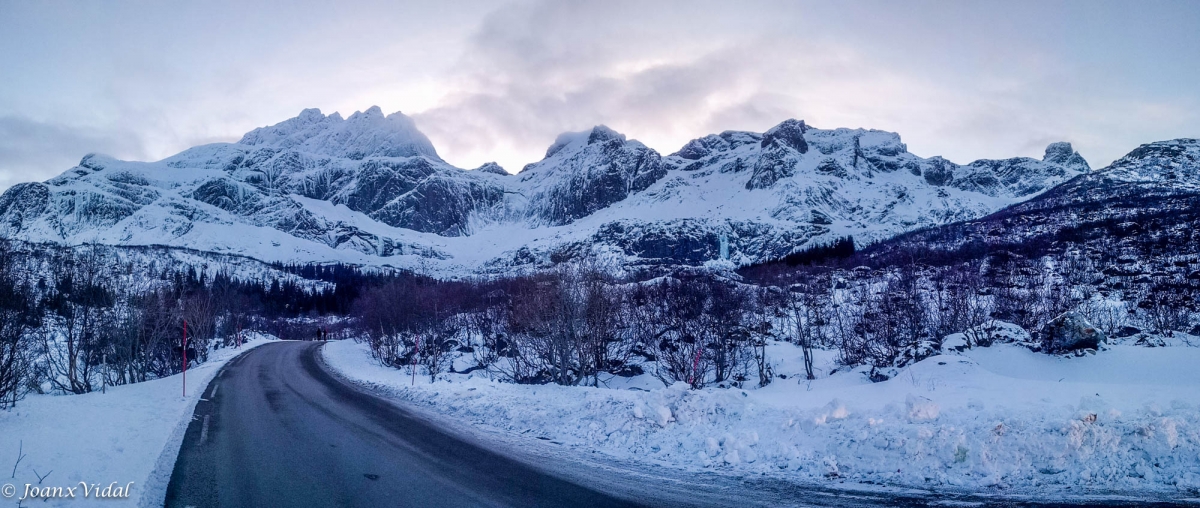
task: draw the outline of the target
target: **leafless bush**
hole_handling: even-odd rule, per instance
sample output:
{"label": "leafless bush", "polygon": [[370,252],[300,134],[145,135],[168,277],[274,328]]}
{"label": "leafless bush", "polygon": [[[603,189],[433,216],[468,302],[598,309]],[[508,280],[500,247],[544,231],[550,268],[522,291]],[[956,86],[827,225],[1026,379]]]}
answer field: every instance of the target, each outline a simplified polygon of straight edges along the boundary
{"label": "leafless bush", "polygon": [[988,346],[990,341],[986,332],[993,322],[990,298],[978,266],[971,264],[960,264],[950,266],[936,271],[931,278],[932,288],[930,295],[933,305],[931,321],[935,339],[940,340],[949,334],[963,332],[967,337],[970,346]]}
{"label": "leafless bush", "polygon": [[606,280],[603,274],[578,267],[563,267],[553,272],[510,285],[511,297],[507,324],[510,353],[514,379],[520,382],[552,382],[565,385],[584,383],[599,385],[599,374],[627,359],[630,349],[629,344],[622,340],[622,291]]}
{"label": "leafless bush", "polygon": [[19,274],[18,261],[6,242],[0,242],[0,409],[11,407],[22,398],[30,384],[33,370],[33,342],[29,332],[36,324],[33,304],[27,282]]}
{"label": "leafless bush", "polygon": [[828,272],[806,274],[798,278],[797,282],[787,289],[783,294],[784,311],[790,326],[793,340],[801,346],[807,379],[815,379],[813,368],[813,347],[817,344],[828,344],[828,339],[826,330],[833,312],[832,295],[832,283]]}
{"label": "leafless bush", "polygon": [[98,248],[90,248],[77,255],[70,251],[54,259],[52,272],[55,276],[53,287],[49,288],[46,303],[52,314],[38,331],[41,339],[41,353],[51,386],[57,391],[79,394],[93,391],[100,381],[96,367],[101,364],[102,346],[113,329],[114,308],[116,296]]}
{"label": "leafless bush", "polygon": [[1186,288],[1167,284],[1156,284],[1147,288],[1138,296],[1137,313],[1140,321],[1154,333],[1165,335],[1172,335],[1176,331],[1185,331],[1190,322],[1191,312],[1189,305],[1191,298]]}
{"label": "leafless bush", "polygon": [[745,288],[712,277],[690,276],[682,279],[669,278],[639,286],[633,296],[633,313],[636,333],[654,353],[656,362],[655,376],[666,384],[683,381],[698,389],[708,384],[725,382],[740,383],[744,381],[747,367],[754,358],[752,349],[756,323],[746,313],[753,301]]}

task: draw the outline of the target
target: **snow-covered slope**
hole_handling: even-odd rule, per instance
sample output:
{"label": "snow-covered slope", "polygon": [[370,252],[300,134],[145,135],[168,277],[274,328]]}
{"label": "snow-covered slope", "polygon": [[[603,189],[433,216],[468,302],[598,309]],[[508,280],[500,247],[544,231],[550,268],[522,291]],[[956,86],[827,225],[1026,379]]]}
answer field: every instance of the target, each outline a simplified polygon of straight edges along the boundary
{"label": "snow-covered slope", "polygon": [[344,121],[338,113],[326,116],[317,109],[306,109],[297,117],[272,126],[256,129],[248,133],[238,142],[242,145],[287,149],[314,154],[360,160],[366,157],[406,157],[421,156],[440,161],[432,144],[409,117],[397,112],[385,117],[379,107],[375,106],[364,112],[357,112]]}
{"label": "snow-covered slope", "polygon": [[542,159],[512,176],[493,163],[468,171],[448,165],[410,119],[398,112],[385,117],[377,106],[344,118],[310,109],[289,120],[249,132],[239,142],[202,145],[156,163],[129,162],[92,154],[63,174],[45,182],[17,184],[0,196],[0,235],[25,240],[67,243],[98,242],[127,245],[167,245],[250,256],[269,261],[334,261],[422,268],[443,273],[496,272],[539,267],[582,256],[598,256],[622,264],[746,263],[779,257],[813,243],[848,234],[861,241],[885,238],[915,228],[974,218],[1024,200],[1090,169],[1066,142],[1051,144],[1042,160],[1021,158],[957,165],[939,157],[925,159],[909,153],[897,134],[870,130],[821,130],[790,119],[764,133],[726,132],[694,140],[668,157],[605,127],[560,136]]}
{"label": "snow-covered slope", "polygon": [[1037,196],[984,217],[900,235],[870,248],[870,256],[898,255],[915,249],[934,249],[955,252],[964,258],[980,254],[972,245],[988,245],[992,251],[1012,248],[1030,254],[1075,249],[1082,245],[1091,250],[1108,251],[1107,262],[1116,263],[1116,256],[1133,266],[1122,267],[1120,273],[1154,273],[1158,275],[1179,270],[1181,278],[1189,272],[1185,267],[1174,266],[1178,256],[1195,255],[1200,244],[1200,186],[1200,139],[1177,139],[1142,145],[1107,167],[1080,175]]}

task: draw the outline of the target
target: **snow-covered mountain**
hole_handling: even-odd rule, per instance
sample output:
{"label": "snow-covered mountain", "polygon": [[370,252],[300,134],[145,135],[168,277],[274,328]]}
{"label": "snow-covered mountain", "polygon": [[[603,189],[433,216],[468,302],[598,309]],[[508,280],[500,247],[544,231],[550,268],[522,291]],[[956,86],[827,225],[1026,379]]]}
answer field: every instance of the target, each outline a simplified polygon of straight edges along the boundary
{"label": "snow-covered mountain", "polygon": [[1080,175],[1033,198],[978,219],[955,223],[901,235],[871,247],[873,256],[922,249],[957,251],[959,257],[977,256],[981,252],[1018,251],[1030,256],[1082,248],[1103,253],[1098,257],[1104,261],[1126,265],[1116,273],[1142,274],[1141,269],[1166,277],[1176,275],[1198,280],[1200,273],[1187,264],[1196,259],[1200,240],[1200,166],[1200,139],[1177,139],[1144,144],[1107,167]]}
{"label": "snow-covered mountain", "polygon": [[428,269],[443,273],[497,272],[545,266],[567,259],[594,256],[621,264],[747,263],[780,257],[811,243],[851,234],[860,242],[886,238],[907,230],[978,217],[1025,199],[1090,170],[1086,162],[1066,143],[1050,144],[1043,159],[982,160],[960,166],[940,157],[922,158],[909,153],[897,134],[872,130],[821,130],[791,119],[763,133],[729,131],[693,140],[668,157],[604,126],[559,136],[542,159],[511,175],[493,163],[468,171],[447,164],[410,118],[373,107],[345,118],[311,109],[281,123],[249,132],[238,142],[198,146],[158,162],[127,162],[92,153],[75,167],[46,182],[17,184],[0,196],[0,234],[21,240],[129,245],[163,245],[250,256],[269,261],[337,261]]}

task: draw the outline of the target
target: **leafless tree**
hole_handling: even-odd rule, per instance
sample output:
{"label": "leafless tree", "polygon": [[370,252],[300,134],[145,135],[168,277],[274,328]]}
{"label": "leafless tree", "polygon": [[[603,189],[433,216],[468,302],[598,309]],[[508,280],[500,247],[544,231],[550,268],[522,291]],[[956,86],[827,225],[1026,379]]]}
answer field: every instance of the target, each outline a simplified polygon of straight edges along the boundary
{"label": "leafless tree", "polygon": [[189,349],[194,347],[196,354],[195,360],[200,363],[206,360],[216,334],[216,329],[218,313],[217,304],[211,292],[202,288],[180,299],[180,318],[186,323]]}
{"label": "leafless tree", "polygon": [[588,351],[588,298],[596,295],[590,294],[574,272],[565,267],[556,271],[534,278],[528,283],[516,286],[511,303],[508,325],[514,354],[511,359],[523,372],[532,373],[534,377],[517,380],[521,382],[551,382],[562,385],[575,385],[596,374],[592,351]]}
{"label": "leafless tree", "polygon": [[753,356],[755,325],[747,319],[747,305],[751,302],[747,290],[727,281],[721,281],[711,276],[687,275],[680,278],[668,278],[638,286],[632,296],[631,314],[637,337],[654,352],[656,363],[655,375],[666,385],[683,380],[696,389],[711,383],[742,383],[749,363]]}
{"label": "leafless tree", "polygon": [[0,410],[15,405],[24,395],[31,379],[33,364],[33,346],[29,331],[37,323],[29,285],[20,274],[19,261],[7,242],[0,240]]}
{"label": "leafless tree", "polygon": [[47,302],[54,315],[52,320],[47,320],[40,330],[42,353],[49,375],[49,381],[56,390],[75,394],[91,392],[98,381],[95,367],[101,363],[103,334],[111,331],[115,295],[101,251],[96,246],[84,248],[80,254],[69,251],[53,260],[54,272],[57,276]]}
{"label": "leafless tree", "polygon": [[931,278],[932,289],[929,296],[933,301],[932,324],[935,338],[939,340],[952,333],[965,333],[969,346],[989,346],[989,330],[993,324],[990,298],[978,265],[969,263],[964,263],[946,267],[936,271]]}
{"label": "leafless tree", "polygon": [[685,381],[694,388],[704,387],[712,367],[710,355],[706,355],[700,321],[705,310],[707,296],[702,289],[674,278],[666,278],[655,282],[639,284],[632,295],[634,323],[637,337],[654,352],[655,364],[654,375],[666,385],[681,381]]}
{"label": "leafless tree", "polygon": [[813,345],[827,343],[826,330],[832,310],[832,284],[828,272],[819,272],[804,275],[786,291],[784,301],[784,310],[792,329],[794,341],[801,346],[807,379],[815,379],[813,368]]}
{"label": "leafless tree", "polygon": [[1188,306],[1191,298],[1186,288],[1179,285],[1161,283],[1152,285],[1142,290],[1137,304],[1139,319],[1154,333],[1171,336],[1176,331],[1182,331],[1189,325],[1191,312]]}

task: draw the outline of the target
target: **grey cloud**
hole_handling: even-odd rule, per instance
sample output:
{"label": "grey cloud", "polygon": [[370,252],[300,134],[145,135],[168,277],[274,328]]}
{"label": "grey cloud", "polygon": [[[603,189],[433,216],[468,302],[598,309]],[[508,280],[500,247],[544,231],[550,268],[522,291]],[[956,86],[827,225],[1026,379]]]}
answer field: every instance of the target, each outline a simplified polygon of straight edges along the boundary
{"label": "grey cloud", "polygon": [[[785,95],[765,93],[761,93],[752,96],[742,102],[713,111],[709,118],[705,123],[705,131],[716,132],[727,130],[747,130],[764,131],[782,118],[788,118],[795,115],[798,109],[793,98]],[[816,127],[826,127],[817,123]]]}
{"label": "grey cloud", "polygon": [[[737,108],[738,95],[761,95],[762,59],[748,41],[698,43],[677,38],[677,31],[661,24],[663,13],[652,9],[645,17],[634,20],[606,3],[530,3],[492,13],[471,38],[472,48],[459,66],[458,92],[437,108],[415,115],[420,126],[446,154],[469,155],[463,160],[449,159],[467,167],[493,158],[492,152],[507,149],[520,153],[521,161],[500,161],[509,167],[535,161],[558,133],[606,124],[639,139],[669,143],[654,148],[670,152],[691,138],[708,133],[713,115],[729,117],[737,112],[757,111],[750,123],[761,130],[790,116],[774,105]],[[748,117],[743,114],[736,125],[721,126],[719,130],[744,126]],[[766,111],[779,116],[765,121]]]}
{"label": "grey cloud", "polygon": [[[860,127],[898,131],[913,152],[965,161],[983,157],[1040,156],[1046,140],[1069,140],[1097,167],[1147,141],[1200,135],[1197,88],[1199,31],[1185,29],[1197,10],[1194,3],[1166,3],[1128,8],[1091,2],[975,4],[772,1],[524,1],[504,3],[462,2],[308,5],[281,19],[273,6],[238,6],[245,15],[227,19],[228,7],[197,4],[184,16],[173,8],[105,4],[67,24],[57,17],[14,15],[0,21],[0,47],[23,49],[0,52],[0,66],[14,77],[0,84],[0,119],[0,185],[48,177],[76,163],[86,151],[103,151],[122,158],[160,158],[202,141],[236,139],[248,129],[280,121],[308,106],[346,113],[375,104],[411,114],[448,161],[467,168],[496,159],[512,171],[539,158],[558,133],[604,123],[667,154],[694,137],[729,129],[764,130],[789,117],[825,128]],[[29,118],[60,119],[63,125],[39,123]],[[104,132],[64,124],[113,128]]]}
{"label": "grey cloud", "polygon": [[[508,167],[534,161],[558,133],[604,123],[667,153],[691,138],[726,129],[763,130],[786,118],[800,118],[825,128],[860,127],[898,131],[915,152],[963,161],[1021,155],[1039,156],[1049,140],[1069,140],[1099,167],[1144,142],[1186,134],[1197,125],[1197,116],[1170,118],[1156,111],[1179,111],[1193,100],[1156,100],[1161,107],[1141,107],[1137,95],[1091,79],[1071,57],[1074,50],[1040,39],[996,46],[994,42],[1014,29],[1006,24],[1027,14],[1011,14],[993,23],[985,8],[962,19],[939,18],[921,10],[870,3],[847,8],[806,4],[626,3],[618,2],[533,2],[504,7],[489,15],[469,39],[470,48],[455,72],[455,91],[436,107],[415,116],[449,160],[467,166],[498,158]],[[849,16],[843,11],[872,15],[866,18]],[[938,35],[951,28],[956,37]],[[508,153],[509,161],[493,154]]]}
{"label": "grey cloud", "polygon": [[1,116],[0,121],[0,188],[6,188],[16,183],[27,181],[38,181],[50,178],[74,166],[87,153],[98,152],[124,158],[141,158],[144,152],[139,137],[132,133],[103,131],[35,121],[27,118],[14,116]]}

